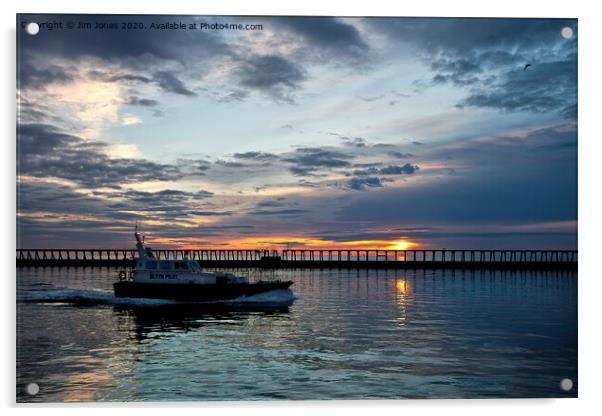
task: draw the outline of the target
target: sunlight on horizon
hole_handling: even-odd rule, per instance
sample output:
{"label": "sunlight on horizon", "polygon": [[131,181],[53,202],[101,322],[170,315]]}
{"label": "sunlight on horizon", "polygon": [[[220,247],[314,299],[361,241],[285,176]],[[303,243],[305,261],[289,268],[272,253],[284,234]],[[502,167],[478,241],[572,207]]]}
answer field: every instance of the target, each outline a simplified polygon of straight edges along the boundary
{"label": "sunlight on horizon", "polygon": [[207,243],[200,241],[196,238],[172,238],[154,237],[146,235],[146,242],[150,245],[157,245],[163,247],[169,247],[174,249],[191,250],[211,249],[212,248],[228,250],[251,250],[255,249],[278,250],[389,250],[407,250],[416,248],[420,243],[410,241],[406,238],[400,238],[392,240],[354,240],[337,242],[332,240],[313,239],[306,237],[261,237],[250,237]]}

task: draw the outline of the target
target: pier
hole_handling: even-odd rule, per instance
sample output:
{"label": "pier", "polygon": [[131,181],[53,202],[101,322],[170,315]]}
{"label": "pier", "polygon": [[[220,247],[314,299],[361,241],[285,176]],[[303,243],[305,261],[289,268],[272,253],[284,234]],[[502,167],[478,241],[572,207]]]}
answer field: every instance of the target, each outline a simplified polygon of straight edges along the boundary
{"label": "pier", "polygon": [[[578,254],[576,250],[378,250],[374,249],[352,250],[342,250],[288,249],[283,250],[245,249],[236,250],[204,249],[193,250],[173,249],[152,249],[158,260],[173,260],[186,259],[197,260],[203,267],[246,267],[269,268],[357,268],[410,269],[488,269],[511,270],[577,270]],[[16,249],[16,267],[91,266],[133,266],[136,251],[131,249]]]}

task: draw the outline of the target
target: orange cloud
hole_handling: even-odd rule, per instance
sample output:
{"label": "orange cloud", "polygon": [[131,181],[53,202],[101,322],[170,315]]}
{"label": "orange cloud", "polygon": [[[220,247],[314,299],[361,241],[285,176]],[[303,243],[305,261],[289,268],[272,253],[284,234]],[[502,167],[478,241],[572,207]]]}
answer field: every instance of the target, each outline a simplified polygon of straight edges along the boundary
{"label": "orange cloud", "polygon": [[418,246],[418,243],[410,241],[406,237],[401,237],[391,240],[354,240],[341,242],[337,241],[294,236],[263,236],[247,237],[236,239],[216,239],[212,238],[212,243],[208,244],[201,238],[173,238],[147,237],[147,242],[150,244],[180,249],[188,249],[192,250],[217,248],[222,249],[266,249],[274,250],[291,249],[318,249],[333,250],[337,249],[346,250],[405,250],[412,249]]}

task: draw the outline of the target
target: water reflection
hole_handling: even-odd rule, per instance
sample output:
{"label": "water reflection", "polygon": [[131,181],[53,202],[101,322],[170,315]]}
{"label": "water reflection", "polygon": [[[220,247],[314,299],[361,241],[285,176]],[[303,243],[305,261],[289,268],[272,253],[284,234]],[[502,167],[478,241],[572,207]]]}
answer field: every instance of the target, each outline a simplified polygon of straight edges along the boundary
{"label": "water reflection", "polygon": [[[577,393],[577,273],[555,272],[340,270],[282,270],[278,278],[294,281],[295,304],[263,305],[118,304],[111,291],[115,270],[98,268],[32,269],[19,270],[17,317],[17,357],[18,401],[161,400],[350,399],[388,398],[576,397]],[[40,383],[39,395],[25,396],[21,387],[32,382]],[[560,392],[559,383],[562,378],[572,378],[576,386],[569,392]]]}
{"label": "water reflection", "polygon": [[411,283],[406,279],[402,278],[398,278],[395,282],[395,295],[396,303],[399,309],[399,314],[396,318],[397,323],[398,327],[405,327],[408,321],[408,308],[412,301],[412,297],[413,287]]}
{"label": "water reflection", "polygon": [[225,325],[236,325],[241,324],[253,317],[262,316],[277,316],[289,313],[289,308],[293,301],[291,300],[285,304],[277,305],[229,305],[225,304],[215,305],[183,304],[137,307],[114,306],[114,311],[118,318],[118,331],[133,333],[138,341],[142,341],[150,335],[157,336],[167,336],[173,333],[190,331],[208,326]]}

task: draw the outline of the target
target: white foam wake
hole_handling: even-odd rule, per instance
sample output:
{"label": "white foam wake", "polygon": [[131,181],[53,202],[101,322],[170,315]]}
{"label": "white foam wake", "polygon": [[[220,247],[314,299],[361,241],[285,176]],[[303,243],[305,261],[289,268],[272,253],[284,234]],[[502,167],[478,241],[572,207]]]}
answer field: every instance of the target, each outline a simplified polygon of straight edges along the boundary
{"label": "white foam wake", "polygon": [[116,297],[112,291],[75,289],[70,289],[58,289],[43,291],[30,291],[22,292],[17,294],[17,301],[24,302],[82,303],[88,302],[100,304],[123,304],[146,305],[153,305],[172,304],[176,301],[163,299],[133,298],[124,298]]}
{"label": "white foam wake", "polygon": [[246,297],[247,296],[242,296],[233,300],[223,301],[221,302],[225,303],[230,304],[232,303],[237,304],[264,304],[275,305],[280,304],[289,303],[297,299],[293,293],[290,289],[278,289],[270,291]]}

